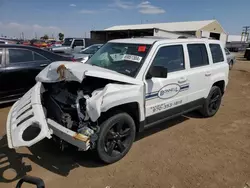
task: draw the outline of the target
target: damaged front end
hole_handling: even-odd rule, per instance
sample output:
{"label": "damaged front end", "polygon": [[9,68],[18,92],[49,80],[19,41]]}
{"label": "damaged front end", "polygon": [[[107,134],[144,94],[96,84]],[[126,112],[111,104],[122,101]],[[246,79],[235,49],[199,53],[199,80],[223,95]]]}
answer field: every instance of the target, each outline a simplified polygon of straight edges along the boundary
{"label": "damaged front end", "polygon": [[[111,107],[109,103],[105,98],[112,98],[122,89],[126,92],[135,93],[132,98],[138,97],[142,87],[132,84],[133,80],[128,78],[129,83],[121,84],[125,76],[116,75],[110,71],[104,72],[98,68],[89,67],[81,63],[54,62],[43,70],[36,78],[37,84],[13,105],[8,115],[7,124],[7,135],[9,148],[15,148],[23,146],[31,146],[35,144],[46,137],[59,141],[62,150],[68,143],[75,146],[81,150],[85,151],[90,148],[94,148],[97,140],[100,128],[98,124],[98,119],[103,111]],[[100,77],[110,77],[113,75],[114,79],[112,80]],[[124,100],[122,97],[118,97],[115,101]],[[91,74],[95,76],[87,76]],[[129,100],[129,95],[127,99]]]}
{"label": "damaged front end", "polygon": [[47,86],[39,82],[35,86],[13,105],[8,115],[7,124],[7,135],[9,148],[15,148],[23,146],[31,146],[38,142],[46,137],[50,139],[52,137],[59,141],[61,148],[65,147],[65,143],[69,143],[85,151],[91,147],[91,141],[95,144],[96,137],[96,133],[98,130],[98,126],[92,127],[94,123],[87,122],[88,117],[83,114],[79,108],[79,113],[82,113],[78,120],[78,114],[77,108],[78,104],[82,104],[82,100],[78,100],[76,96],[68,93],[68,91],[63,92],[61,87],[64,84],[54,84]]}

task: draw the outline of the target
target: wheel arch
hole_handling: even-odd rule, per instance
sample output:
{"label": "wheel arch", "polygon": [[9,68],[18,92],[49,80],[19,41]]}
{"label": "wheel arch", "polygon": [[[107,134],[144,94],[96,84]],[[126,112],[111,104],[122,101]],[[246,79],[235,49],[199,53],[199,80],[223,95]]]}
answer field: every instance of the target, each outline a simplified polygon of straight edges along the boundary
{"label": "wheel arch", "polygon": [[140,107],[139,102],[135,102],[137,101],[133,102],[130,102],[118,105],[119,106],[114,106],[110,108],[106,111],[101,113],[101,115],[98,120],[99,125],[100,124],[107,119],[115,114],[119,113],[120,112],[124,112],[130,115],[133,119],[135,123],[136,127],[136,131],[138,132],[140,128],[140,124],[142,116],[141,112],[140,111]]}
{"label": "wheel arch", "polygon": [[225,81],[223,80],[219,80],[215,82],[214,83],[212,86],[212,87],[215,86],[219,87],[223,96],[225,89]]}

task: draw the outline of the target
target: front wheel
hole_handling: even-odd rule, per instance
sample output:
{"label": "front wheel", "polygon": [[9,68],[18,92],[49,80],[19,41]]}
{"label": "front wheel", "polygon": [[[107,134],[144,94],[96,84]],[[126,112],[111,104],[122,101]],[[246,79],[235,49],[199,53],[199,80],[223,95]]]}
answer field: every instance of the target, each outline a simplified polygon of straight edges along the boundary
{"label": "front wheel", "polygon": [[97,142],[97,152],[100,159],[106,163],[113,163],[121,159],[127,154],[131,147],[133,143],[135,138],[136,130],[134,121],[131,116],[126,113],[122,112],[122,113],[115,114],[115,115],[109,118],[101,124],[101,128],[98,141]]}
{"label": "front wheel", "polygon": [[202,109],[201,110],[201,114],[205,117],[210,117],[214,116],[217,112],[219,110],[222,99],[222,94],[221,89],[217,86],[213,86],[211,89],[209,94],[205,101],[205,102]]}

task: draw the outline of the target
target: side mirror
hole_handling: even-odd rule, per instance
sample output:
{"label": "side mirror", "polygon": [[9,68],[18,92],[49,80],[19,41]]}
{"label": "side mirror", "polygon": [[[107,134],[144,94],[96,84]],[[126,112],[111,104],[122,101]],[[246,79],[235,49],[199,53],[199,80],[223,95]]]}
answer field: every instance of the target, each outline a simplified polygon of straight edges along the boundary
{"label": "side mirror", "polygon": [[167,78],[168,70],[168,69],[162,66],[153,66],[153,68],[152,66],[146,76],[146,79],[151,79],[152,77],[163,78]]}

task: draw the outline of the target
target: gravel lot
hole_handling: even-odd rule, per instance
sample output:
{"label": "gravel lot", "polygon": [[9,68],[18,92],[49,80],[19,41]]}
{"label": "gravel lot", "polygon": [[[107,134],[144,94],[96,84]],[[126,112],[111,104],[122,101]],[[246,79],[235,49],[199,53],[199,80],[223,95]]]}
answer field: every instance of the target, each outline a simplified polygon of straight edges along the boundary
{"label": "gravel lot", "polygon": [[90,152],[77,152],[71,149],[61,153],[51,140],[45,140],[31,148],[23,148],[16,151],[8,149],[5,134],[5,123],[8,111],[10,107],[3,106],[0,110],[0,147],[0,187],[14,188],[17,179],[26,174],[37,176],[43,178],[48,188],[75,187],[87,188],[85,187],[102,188],[109,187],[113,188],[132,187],[148,187],[181,188],[186,187],[190,188],[201,187],[227,188],[232,187],[239,188],[250,187],[250,62],[245,61],[240,54],[237,63],[230,73],[230,82],[221,107],[218,113],[215,117],[208,119],[203,119],[196,113],[187,114],[187,115],[154,127],[144,132],[134,144],[132,148],[126,157],[120,161],[114,164],[106,166],[97,161],[96,157]]}

